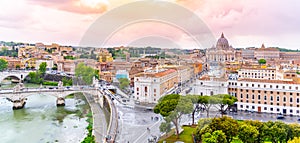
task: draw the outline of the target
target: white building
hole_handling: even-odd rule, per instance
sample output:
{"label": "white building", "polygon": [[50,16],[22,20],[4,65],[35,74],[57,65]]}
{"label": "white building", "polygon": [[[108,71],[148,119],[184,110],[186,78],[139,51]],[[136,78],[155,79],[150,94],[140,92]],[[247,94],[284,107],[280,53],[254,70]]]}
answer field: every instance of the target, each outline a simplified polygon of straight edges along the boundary
{"label": "white building", "polygon": [[196,81],[191,92],[195,95],[209,95],[224,94],[228,94],[228,83],[226,79],[219,78],[215,78],[203,77],[205,78],[197,79]]}
{"label": "white building", "polygon": [[134,77],[134,99],[140,102],[151,103],[157,103],[157,101],[169,91],[171,90],[177,85],[178,79],[177,80],[178,75],[176,70],[172,69],[167,69],[169,70],[163,69],[159,69],[161,70],[156,69],[158,70],[149,71],[145,71],[144,73],[139,74]]}

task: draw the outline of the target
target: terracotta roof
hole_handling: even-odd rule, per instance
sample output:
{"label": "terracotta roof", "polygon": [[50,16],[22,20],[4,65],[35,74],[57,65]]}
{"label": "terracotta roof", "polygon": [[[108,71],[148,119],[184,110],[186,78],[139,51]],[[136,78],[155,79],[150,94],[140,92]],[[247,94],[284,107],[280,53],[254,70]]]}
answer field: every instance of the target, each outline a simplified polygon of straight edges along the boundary
{"label": "terracotta roof", "polygon": [[173,69],[169,69],[161,72],[155,73],[145,73],[145,72],[137,74],[136,77],[140,77],[144,76],[151,77],[162,77],[174,72],[175,72],[177,71]]}

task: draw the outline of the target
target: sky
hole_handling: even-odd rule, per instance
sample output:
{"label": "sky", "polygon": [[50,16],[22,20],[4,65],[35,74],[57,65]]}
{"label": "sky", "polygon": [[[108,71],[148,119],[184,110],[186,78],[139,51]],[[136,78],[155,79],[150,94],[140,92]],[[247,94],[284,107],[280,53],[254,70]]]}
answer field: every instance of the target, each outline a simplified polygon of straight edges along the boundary
{"label": "sky", "polygon": [[[234,48],[259,47],[264,43],[266,47],[279,47],[293,49],[300,49],[300,42],[298,42],[300,37],[300,8],[299,10],[300,1],[296,0],[289,0],[285,1],[279,0],[164,0],[181,6],[195,13],[209,28],[215,37],[219,38],[222,32]],[[0,17],[0,40],[33,43],[42,42],[46,44],[56,43],[64,45],[79,45],[82,38],[85,33],[94,22],[100,17],[122,5],[136,1],[133,0],[12,0],[0,0],[0,6],[1,10]],[[141,46],[143,44],[151,46],[158,46],[188,48],[211,48],[209,47],[198,47],[192,37],[183,30],[168,24],[150,21],[143,21],[145,22],[133,23],[122,27],[107,39],[106,46],[125,46],[138,44]],[[178,13],[174,12],[175,17]],[[159,45],[160,41],[164,44]],[[155,2],[160,0],[151,0]],[[198,25],[190,25],[194,27]],[[116,20],[120,17],[116,17]]]}

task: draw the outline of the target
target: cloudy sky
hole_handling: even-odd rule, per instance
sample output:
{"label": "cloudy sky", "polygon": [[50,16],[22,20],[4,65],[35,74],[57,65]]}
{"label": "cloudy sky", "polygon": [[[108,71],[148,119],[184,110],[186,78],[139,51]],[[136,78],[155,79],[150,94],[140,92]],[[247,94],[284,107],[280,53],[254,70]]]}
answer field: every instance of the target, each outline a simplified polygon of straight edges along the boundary
{"label": "cloudy sky", "polygon": [[[298,42],[300,37],[300,8],[299,10],[300,1],[296,0],[289,0],[285,1],[279,0],[163,0],[177,4],[188,9],[193,12],[206,23],[217,39],[223,32],[233,47],[260,47],[263,42],[267,46],[281,47],[293,49],[300,49],[300,42]],[[65,45],[79,45],[83,35],[92,24],[100,17],[112,10],[129,3],[134,2],[133,0],[12,0],[0,0],[0,6],[1,10],[0,17],[0,40],[9,41],[28,42],[32,43],[41,42],[49,44],[54,42]],[[196,48],[197,46],[190,36],[181,29],[164,23],[145,21],[124,26],[117,31],[109,38],[106,46],[117,46],[135,44],[157,44],[158,39],[167,44],[162,44],[162,46],[177,46],[185,48]],[[179,14],[174,11],[174,15]],[[151,0],[155,2],[160,0]]]}

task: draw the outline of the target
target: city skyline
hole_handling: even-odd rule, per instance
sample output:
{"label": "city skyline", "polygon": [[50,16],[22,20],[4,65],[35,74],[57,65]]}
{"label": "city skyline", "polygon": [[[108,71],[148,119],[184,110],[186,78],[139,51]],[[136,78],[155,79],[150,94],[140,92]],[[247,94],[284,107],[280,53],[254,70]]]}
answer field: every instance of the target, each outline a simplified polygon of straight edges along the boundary
{"label": "city skyline", "polygon": [[[225,1],[215,0],[211,1],[171,0],[169,1],[185,7],[197,14],[207,25],[212,31],[217,39],[223,31],[228,39],[230,44],[235,48],[258,47],[263,43],[268,47],[278,47],[292,49],[298,49],[297,37],[299,37],[299,31],[297,27],[299,20],[297,19],[298,15],[297,4],[280,1],[241,1],[231,0]],[[56,1],[18,0],[17,2],[1,1],[0,6],[5,12],[1,14],[0,27],[1,34],[0,39],[6,41],[26,42],[31,43],[42,42],[46,44],[55,43],[77,46],[84,33],[95,20],[106,12],[119,6],[133,1],[129,0],[125,1],[111,0],[72,0]],[[160,36],[175,43],[179,44],[179,47],[190,48],[196,48],[193,43],[190,37],[180,30],[165,24],[150,22],[144,22],[127,26],[119,31],[111,38],[108,46],[126,46],[138,37],[142,37],[145,39],[152,36]]]}

